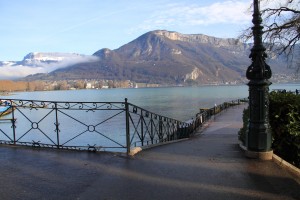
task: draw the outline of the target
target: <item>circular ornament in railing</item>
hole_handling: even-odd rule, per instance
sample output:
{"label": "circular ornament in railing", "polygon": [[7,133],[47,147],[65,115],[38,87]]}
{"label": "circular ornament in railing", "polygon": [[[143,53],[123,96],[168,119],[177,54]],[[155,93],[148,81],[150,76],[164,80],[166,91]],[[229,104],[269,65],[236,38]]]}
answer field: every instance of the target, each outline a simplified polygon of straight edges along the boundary
{"label": "circular ornament in railing", "polygon": [[89,133],[90,132],[94,132],[95,130],[95,126],[93,125],[89,125],[88,128]]}
{"label": "circular ornament in railing", "polygon": [[32,122],[32,128],[34,129],[38,129],[38,127],[39,127],[37,122]]}

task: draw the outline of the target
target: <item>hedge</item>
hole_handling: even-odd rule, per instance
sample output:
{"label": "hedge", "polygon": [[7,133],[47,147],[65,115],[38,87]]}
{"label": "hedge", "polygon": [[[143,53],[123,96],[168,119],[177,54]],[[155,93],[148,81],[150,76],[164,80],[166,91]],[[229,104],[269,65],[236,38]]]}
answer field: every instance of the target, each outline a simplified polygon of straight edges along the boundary
{"label": "hedge", "polygon": [[[269,114],[270,124],[272,132],[272,146],[274,153],[281,157],[285,160],[299,168],[300,166],[300,96],[289,92],[285,93],[275,92],[271,92],[269,98],[270,99]],[[248,128],[249,114],[249,110],[248,108],[243,111],[243,126],[239,132],[239,138],[245,145],[247,126]]]}

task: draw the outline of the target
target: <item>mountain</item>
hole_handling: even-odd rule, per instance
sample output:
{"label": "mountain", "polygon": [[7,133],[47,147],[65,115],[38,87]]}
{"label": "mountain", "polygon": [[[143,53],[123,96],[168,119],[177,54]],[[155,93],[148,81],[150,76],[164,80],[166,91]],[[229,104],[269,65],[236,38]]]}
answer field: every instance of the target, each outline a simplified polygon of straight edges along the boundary
{"label": "mountain", "polygon": [[[39,79],[46,80],[77,79],[98,79],[121,80],[129,80],[137,82],[167,84],[186,84],[184,83],[204,84],[234,82],[245,82],[245,72],[251,61],[249,57],[251,46],[236,39],[226,39],[213,37],[200,34],[184,34],[162,30],[148,32],[127,44],[126,44],[117,49],[113,50],[105,48],[98,51],[93,54],[96,59],[67,66],[68,67],[59,68],[49,73],[27,76],[24,80],[35,80]],[[287,73],[288,70],[282,59],[276,57],[270,52],[272,57],[267,61],[272,68],[273,73]]]}
{"label": "mountain", "polygon": [[24,57],[22,61],[0,61],[0,70],[1,68],[0,78],[8,79],[14,78],[18,78],[26,76],[30,74],[43,73],[47,73],[63,67],[69,66],[80,63],[86,63],[92,61],[96,61],[99,59],[94,56],[90,56],[74,53],[55,53],[51,52],[49,53],[33,52],[28,54]]}
{"label": "mountain", "polygon": [[74,53],[45,53],[35,52],[31,52],[24,57],[22,61],[0,61],[0,66],[2,66],[2,67],[7,65],[14,66],[21,65],[25,66],[40,67],[42,64],[57,63],[67,60],[77,59],[80,58],[85,57],[85,55],[82,55]]}

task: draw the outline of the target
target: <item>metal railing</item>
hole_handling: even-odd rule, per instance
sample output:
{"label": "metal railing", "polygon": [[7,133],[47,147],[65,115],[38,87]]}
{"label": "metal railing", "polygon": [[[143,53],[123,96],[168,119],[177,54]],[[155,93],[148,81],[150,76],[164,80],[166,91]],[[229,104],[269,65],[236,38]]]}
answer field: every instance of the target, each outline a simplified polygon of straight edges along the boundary
{"label": "metal railing", "polygon": [[290,91],[292,90],[287,91],[286,89],[273,89],[272,92],[283,93],[291,93],[297,95],[299,95],[300,93],[300,89],[295,89],[295,91]]}
{"label": "metal railing", "polygon": [[154,113],[132,104],[127,101],[127,99],[123,102],[76,102],[44,101],[31,100],[9,99],[1,99],[0,106],[10,108],[9,112],[0,112],[0,144],[21,145],[36,147],[43,147],[61,149],[68,149],[98,151],[117,151],[111,149],[119,149],[124,152],[130,153],[131,147],[146,146],[176,140],[189,137],[195,133],[197,129],[201,126],[214,115],[229,107],[240,103],[240,100],[224,103],[209,109],[201,109],[194,119],[183,122]]}
{"label": "metal railing", "polygon": [[[170,118],[154,113],[132,104],[128,103],[128,111],[127,115],[128,119],[128,128],[127,132],[130,132],[130,144],[137,146],[144,146],[151,145],[159,143],[162,143],[183,138],[186,134],[184,129],[190,126],[190,124],[185,122],[179,121],[175,119]],[[138,138],[138,140],[134,140],[134,138]],[[189,135],[193,133],[188,133]]]}

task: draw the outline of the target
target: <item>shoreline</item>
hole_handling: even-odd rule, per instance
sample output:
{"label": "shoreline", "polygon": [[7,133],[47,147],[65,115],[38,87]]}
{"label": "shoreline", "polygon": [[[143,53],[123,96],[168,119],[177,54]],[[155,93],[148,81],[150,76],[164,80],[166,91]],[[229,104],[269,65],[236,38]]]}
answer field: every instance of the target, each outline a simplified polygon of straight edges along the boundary
{"label": "shoreline", "polygon": [[[72,88],[64,90],[44,90],[24,91],[16,91],[4,92],[0,92],[0,97],[3,96],[8,96],[17,95],[14,93],[22,93],[27,92],[25,93],[38,92],[50,92],[55,91],[53,92],[62,91],[73,91],[92,90],[100,90],[100,91],[120,89],[144,89],[167,88],[192,88],[211,87],[223,87],[242,86],[247,86],[247,83],[243,84],[217,84],[219,85],[213,84],[207,84],[191,86],[177,85],[164,86],[152,87],[143,87],[133,88],[129,87],[123,88],[125,87],[109,88],[94,88],[76,89],[72,89]],[[269,86],[271,87],[278,86],[280,87],[278,88],[272,88],[272,90],[281,89],[280,86],[286,85],[289,86],[299,86],[298,90],[299,88],[300,90],[300,83],[292,82],[288,82],[290,83],[273,83]],[[290,90],[286,91],[289,92]]]}

